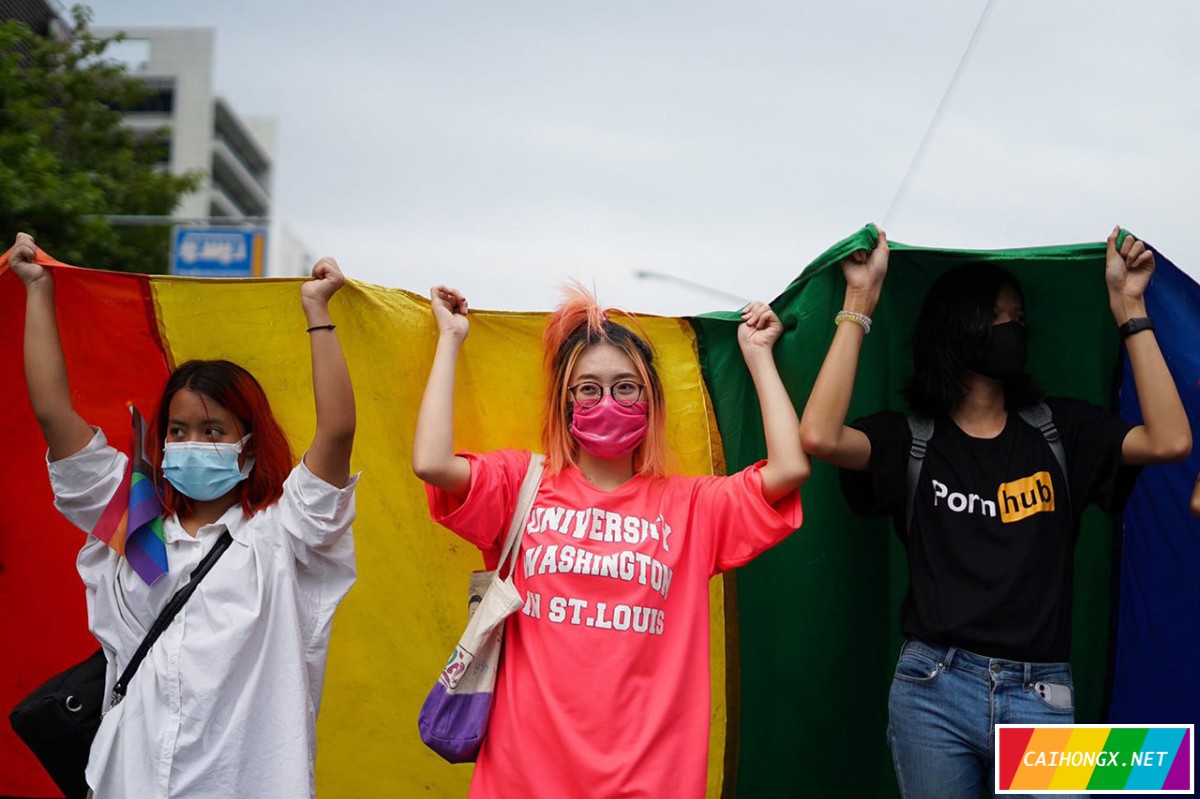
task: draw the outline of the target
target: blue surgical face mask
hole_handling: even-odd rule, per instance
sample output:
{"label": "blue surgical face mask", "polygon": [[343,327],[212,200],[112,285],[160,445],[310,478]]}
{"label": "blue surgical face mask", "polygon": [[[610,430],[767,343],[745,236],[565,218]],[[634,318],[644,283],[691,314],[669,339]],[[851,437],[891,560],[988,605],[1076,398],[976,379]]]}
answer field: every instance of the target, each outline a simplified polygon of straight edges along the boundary
{"label": "blue surgical face mask", "polygon": [[193,500],[202,501],[213,500],[226,494],[249,475],[254,463],[254,458],[248,458],[244,466],[239,467],[239,457],[245,442],[250,438],[249,433],[238,442],[226,443],[207,441],[165,442],[162,469],[165,478],[180,492]]}

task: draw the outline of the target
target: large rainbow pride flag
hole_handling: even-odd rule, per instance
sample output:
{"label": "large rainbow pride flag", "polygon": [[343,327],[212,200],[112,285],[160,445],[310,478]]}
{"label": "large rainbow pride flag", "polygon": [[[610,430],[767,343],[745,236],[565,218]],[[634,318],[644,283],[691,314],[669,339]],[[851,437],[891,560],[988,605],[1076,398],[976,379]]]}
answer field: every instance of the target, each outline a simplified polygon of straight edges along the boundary
{"label": "large rainbow pride flag", "polygon": [[[896,619],[905,581],[904,554],[885,521],[853,517],[842,500],[835,471],[819,463],[803,492],[806,526],[779,547],[711,586],[713,694],[709,795],[892,797],[896,791],[884,738],[887,690],[900,642]],[[471,767],[447,765],[422,746],[416,731],[416,714],[464,620],[460,590],[467,572],[479,566],[479,554],[427,518],[423,489],[409,468],[415,414],[437,338],[425,298],[411,292],[350,281],[332,307],[355,385],[360,417],[352,468],[364,472],[358,491],[358,582],[336,616],[318,731],[317,781],[322,797],[404,796],[463,797]],[[206,280],[79,270],[39,255],[55,271],[60,324],[75,403],[88,421],[112,432],[129,428],[128,403],[151,410],[172,366],[190,358],[229,358],[245,366],[261,380],[297,453],[308,445],[314,428],[310,362],[296,279]],[[1200,720],[1200,688],[1187,669],[1200,659],[1200,640],[1190,633],[1200,601],[1200,524],[1187,515],[1187,497],[1200,464],[1197,453],[1187,463],[1145,469],[1120,533],[1104,515],[1089,510],[1077,552],[1074,650],[1078,722],[1184,723]],[[957,263],[992,260],[1009,267],[1023,282],[1032,329],[1030,369],[1045,389],[1138,413],[1104,292],[1102,243],[985,253],[894,245],[888,282],[863,354],[851,415],[902,405],[899,390],[911,366],[911,327],[920,298],[935,275]],[[0,706],[9,707],[44,679],[95,650],[74,560],[83,536],[54,512],[45,469],[45,449],[25,392],[21,362],[25,292],[0,258],[0,382],[5,386],[0,473],[0,632],[7,658],[0,674]],[[736,345],[736,313],[716,313],[698,318],[644,318],[663,365],[676,469],[690,473],[720,473],[755,461],[765,451],[754,393]],[[538,447],[538,393],[506,391],[512,384],[539,385],[541,313],[472,311],[472,333],[462,352],[455,412],[459,446],[471,449]],[[873,244],[874,230],[866,227],[813,261],[772,303],[786,325],[775,355],[797,407],[802,407],[830,340],[844,287],[837,261],[852,249]],[[1149,298],[1164,350],[1194,422],[1200,415],[1200,288],[1162,256]],[[0,795],[53,797],[53,786],[6,725],[0,725]]]}

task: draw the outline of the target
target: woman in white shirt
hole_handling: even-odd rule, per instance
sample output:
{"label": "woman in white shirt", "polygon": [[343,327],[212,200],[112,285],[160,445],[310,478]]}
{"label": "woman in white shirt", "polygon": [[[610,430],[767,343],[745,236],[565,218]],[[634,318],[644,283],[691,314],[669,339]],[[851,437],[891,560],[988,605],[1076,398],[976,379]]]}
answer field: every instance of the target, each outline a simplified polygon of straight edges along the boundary
{"label": "woman in white shirt", "polygon": [[[357,477],[348,471],[357,417],[349,373],[329,315],[328,302],[345,280],[335,261],[323,257],[299,291],[310,334],[317,424],[312,444],[297,465],[260,385],[246,370],[227,361],[191,361],[180,366],[169,379],[145,445],[162,505],[167,571],[148,584],[126,559],[94,535],[88,535],[77,561],[86,590],[90,626],[107,658],[106,695],[165,604],[226,529],[233,542],[148,654],[127,688],[126,698],[105,715],[91,750],[86,777],[96,797],[295,797],[314,794],[315,727],[333,612],[356,578],[351,526]],[[48,447],[49,470],[57,508],[78,527],[91,533],[126,477],[127,456],[108,445],[103,432],[90,426],[73,407],[57,324],[52,271],[38,264],[33,238],[19,233],[8,262],[27,290],[24,361],[31,402]]]}

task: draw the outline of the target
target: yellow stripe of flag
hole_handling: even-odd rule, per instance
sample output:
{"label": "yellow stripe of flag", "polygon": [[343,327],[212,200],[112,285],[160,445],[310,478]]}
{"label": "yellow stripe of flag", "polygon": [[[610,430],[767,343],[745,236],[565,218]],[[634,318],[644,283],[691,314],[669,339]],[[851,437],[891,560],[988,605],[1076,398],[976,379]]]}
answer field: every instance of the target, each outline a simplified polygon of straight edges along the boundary
{"label": "yellow stripe of flag", "polygon": [[[359,417],[352,467],[364,473],[357,492],[358,520],[355,525],[359,580],[336,615],[318,731],[317,786],[322,797],[400,796],[461,797],[465,794],[471,770],[446,764],[422,745],[416,731],[417,711],[464,626],[466,575],[482,563],[475,549],[428,520],[423,487],[411,472],[410,459],[416,413],[438,336],[425,299],[415,294],[350,281],[333,299],[331,313],[351,371]],[[246,367],[261,382],[298,455],[309,445],[314,429],[310,352],[297,280],[198,280],[155,278],[152,284],[163,339],[175,364],[194,358],[228,358]],[[539,448],[542,389],[540,338],[544,314],[471,311],[471,331],[460,356],[456,393],[456,447],[478,451],[502,447]],[[669,435],[680,472],[706,475],[722,464],[715,424],[704,389],[691,327],[676,318],[647,318],[642,321],[655,344],[667,393]],[[723,597],[718,579],[711,584],[713,724],[710,746],[709,797],[720,796],[726,729]]]}

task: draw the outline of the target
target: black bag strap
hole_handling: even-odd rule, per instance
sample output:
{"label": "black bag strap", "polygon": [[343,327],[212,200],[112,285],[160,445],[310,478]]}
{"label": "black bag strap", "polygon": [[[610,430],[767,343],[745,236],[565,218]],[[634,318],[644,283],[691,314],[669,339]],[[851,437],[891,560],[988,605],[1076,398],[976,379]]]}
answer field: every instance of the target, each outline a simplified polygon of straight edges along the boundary
{"label": "black bag strap", "polygon": [[[934,429],[933,420],[926,417],[906,416],[912,439],[907,474],[907,506],[906,513],[907,529],[911,529],[920,472],[928,444]],[[1019,411],[1019,417],[1027,424],[1039,430],[1043,436],[1062,472],[1068,512],[1072,512],[1068,472],[1065,451],[1059,432],[1053,422],[1051,410],[1045,402],[1041,401]]]}
{"label": "black bag strap", "polygon": [[926,416],[906,416],[911,436],[910,454],[907,471],[907,486],[906,531],[910,529],[912,524],[919,478],[928,443],[934,431],[934,421]]}
{"label": "black bag strap", "polygon": [[1038,429],[1042,434],[1053,454],[1059,466],[1063,476],[1063,483],[1068,505],[1068,513],[1072,512],[1068,470],[1064,447],[1059,432],[1052,420],[1052,413],[1046,402],[1042,401],[1018,411],[1020,418],[1026,423]]}
{"label": "black bag strap", "polygon": [[165,630],[196,589],[201,581],[230,545],[233,539],[227,528],[191,573],[188,583],[176,591],[160,613],[117,681],[114,685],[110,701],[110,709],[120,703],[124,698],[128,684],[152,646]]}

